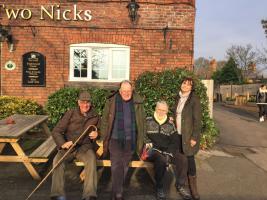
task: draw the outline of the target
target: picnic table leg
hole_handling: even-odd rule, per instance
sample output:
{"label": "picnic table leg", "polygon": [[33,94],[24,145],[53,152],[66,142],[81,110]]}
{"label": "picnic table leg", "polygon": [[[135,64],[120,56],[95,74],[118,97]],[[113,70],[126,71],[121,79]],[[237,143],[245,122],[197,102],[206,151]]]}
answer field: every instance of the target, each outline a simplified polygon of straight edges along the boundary
{"label": "picnic table leg", "polygon": [[1,154],[6,144],[7,143],[0,143],[0,154]]}
{"label": "picnic table leg", "polygon": [[13,143],[15,142],[11,143],[10,143],[17,154],[18,156],[25,157],[25,159],[22,158],[22,161],[25,166],[31,175],[35,180],[40,180],[41,178],[38,173],[33,166],[29,161],[27,156],[26,156],[24,152],[18,143]]}

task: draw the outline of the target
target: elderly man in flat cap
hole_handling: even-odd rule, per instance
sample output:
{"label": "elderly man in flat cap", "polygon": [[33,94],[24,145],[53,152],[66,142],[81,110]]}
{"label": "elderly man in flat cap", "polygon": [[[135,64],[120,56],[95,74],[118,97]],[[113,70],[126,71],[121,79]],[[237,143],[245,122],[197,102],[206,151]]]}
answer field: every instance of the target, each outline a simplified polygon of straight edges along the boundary
{"label": "elderly man in flat cap", "polygon": [[[96,199],[97,183],[96,160],[95,152],[93,150],[93,144],[98,135],[97,131],[93,130],[89,130],[87,134],[78,142],[71,152],[66,158],[59,166],[55,168],[52,178],[51,199],[56,200],[66,200],[66,197],[64,189],[64,179],[65,165],[67,162],[76,158],[80,161],[84,162],[85,166],[84,170],[85,172],[85,176],[83,192],[82,200],[92,200]],[[56,143],[58,148],[58,152],[53,161],[53,167],[60,160],[65,153],[73,144],[77,139],[85,130],[88,126],[93,125],[98,126],[99,121],[99,117],[94,111],[91,104],[91,99],[90,95],[87,91],[83,91],[79,94],[78,101],[78,107],[74,109],[67,111],[59,122],[53,130],[52,135]]]}

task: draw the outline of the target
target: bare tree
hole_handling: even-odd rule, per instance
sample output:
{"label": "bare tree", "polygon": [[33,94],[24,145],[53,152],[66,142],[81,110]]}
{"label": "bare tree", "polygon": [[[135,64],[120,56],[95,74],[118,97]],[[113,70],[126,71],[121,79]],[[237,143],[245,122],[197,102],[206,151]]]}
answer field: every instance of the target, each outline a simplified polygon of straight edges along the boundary
{"label": "bare tree", "polygon": [[195,68],[208,67],[209,66],[209,62],[210,62],[208,59],[203,57],[198,57],[200,58],[195,59],[194,64]]}
{"label": "bare tree", "polygon": [[262,27],[264,30],[264,32],[267,38],[267,20],[261,20]]}
{"label": "bare tree", "polygon": [[261,49],[263,50],[258,50],[260,64],[265,65],[267,68],[267,49],[265,48]]}
{"label": "bare tree", "polygon": [[249,73],[249,67],[253,64],[257,65],[257,64],[261,63],[258,52],[254,50],[253,49],[252,45],[248,44],[246,46],[236,45],[232,45],[226,52],[228,60],[231,56],[233,58],[239,69],[240,67],[242,74],[244,78],[248,78],[247,77]]}
{"label": "bare tree", "polygon": [[218,70],[222,69],[227,62],[228,61],[222,60],[218,61],[217,62],[217,70]]}
{"label": "bare tree", "polygon": [[261,50],[258,49],[259,62],[260,68],[257,69],[258,74],[263,72],[263,71],[267,70],[267,48],[264,48]]}

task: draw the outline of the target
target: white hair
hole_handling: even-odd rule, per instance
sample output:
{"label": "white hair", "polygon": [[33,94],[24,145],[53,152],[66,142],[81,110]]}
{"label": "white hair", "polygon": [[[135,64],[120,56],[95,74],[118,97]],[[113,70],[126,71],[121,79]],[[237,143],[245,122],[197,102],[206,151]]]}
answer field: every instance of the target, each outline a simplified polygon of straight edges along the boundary
{"label": "white hair", "polygon": [[166,105],[166,106],[169,110],[169,107],[166,101],[162,100],[158,101],[157,100],[156,107],[158,107],[158,105],[162,104],[160,105]]}

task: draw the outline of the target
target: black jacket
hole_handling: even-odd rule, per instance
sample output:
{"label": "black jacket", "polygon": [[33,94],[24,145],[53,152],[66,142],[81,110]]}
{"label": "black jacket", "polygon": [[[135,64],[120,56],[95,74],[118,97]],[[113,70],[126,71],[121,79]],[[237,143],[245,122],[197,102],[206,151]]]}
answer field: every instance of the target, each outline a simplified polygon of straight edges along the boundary
{"label": "black jacket", "polygon": [[168,152],[170,153],[174,153],[178,147],[177,146],[176,138],[178,134],[175,128],[174,124],[167,119],[166,122],[161,125],[156,121],[154,117],[147,117],[146,122],[146,126],[147,128],[144,141],[146,143],[152,143],[154,147],[162,151]]}
{"label": "black jacket", "polygon": [[264,90],[259,89],[257,92],[256,97],[256,103],[267,103],[267,92]]}

